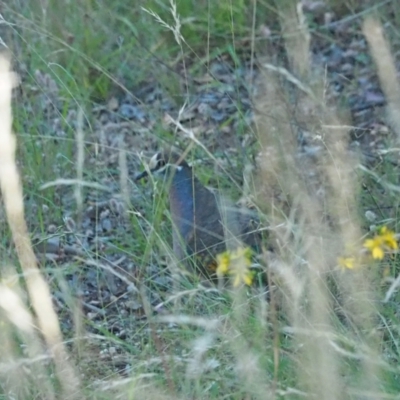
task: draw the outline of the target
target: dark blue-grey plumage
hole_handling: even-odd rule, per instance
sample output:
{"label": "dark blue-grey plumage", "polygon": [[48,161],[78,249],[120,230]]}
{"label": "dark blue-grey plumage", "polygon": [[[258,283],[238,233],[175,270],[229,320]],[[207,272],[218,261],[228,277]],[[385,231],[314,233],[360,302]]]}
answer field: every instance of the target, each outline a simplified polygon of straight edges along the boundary
{"label": "dark blue-grey plumage", "polygon": [[[149,164],[151,173],[163,175],[167,188],[169,199],[171,216],[173,225],[173,250],[179,260],[189,260],[187,264],[192,266],[207,278],[215,278],[215,271],[211,267],[216,255],[228,249],[236,248],[242,242],[252,247],[259,246],[261,237],[259,233],[254,227],[254,222],[257,218],[253,212],[247,209],[242,209],[232,205],[226,200],[217,195],[201,184],[194,174],[193,170],[176,152],[164,151],[155,155]],[[139,179],[146,175],[145,171],[135,179]]]}

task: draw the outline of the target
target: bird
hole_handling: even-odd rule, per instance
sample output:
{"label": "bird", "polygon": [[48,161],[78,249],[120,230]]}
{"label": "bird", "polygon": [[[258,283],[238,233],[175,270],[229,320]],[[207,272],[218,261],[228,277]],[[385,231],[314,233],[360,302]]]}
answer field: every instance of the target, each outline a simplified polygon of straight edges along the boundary
{"label": "bird", "polygon": [[256,213],[248,208],[236,206],[229,200],[203,185],[195,175],[193,169],[186,161],[183,155],[173,149],[165,149],[153,155],[148,165],[148,169],[136,175],[135,181],[139,181],[150,174],[163,177],[168,192],[170,212],[172,222],[173,250],[175,255],[179,261],[183,261],[189,269],[202,277],[214,282],[218,279],[216,271],[216,256],[228,250],[234,250],[243,245],[256,249],[261,245],[261,235],[258,229],[259,223]]}

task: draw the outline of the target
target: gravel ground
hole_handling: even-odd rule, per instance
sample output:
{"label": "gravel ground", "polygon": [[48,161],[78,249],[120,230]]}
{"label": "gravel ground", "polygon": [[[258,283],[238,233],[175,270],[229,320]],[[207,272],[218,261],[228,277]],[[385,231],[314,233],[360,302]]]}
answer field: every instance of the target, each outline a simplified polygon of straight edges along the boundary
{"label": "gravel ground", "polygon": [[[82,310],[88,321],[88,331],[95,335],[102,335],[107,331],[107,336],[115,338],[116,344],[106,346],[98,336],[91,337],[99,342],[101,360],[112,360],[112,366],[122,373],[129,371],[129,358],[118,339],[125,340],[138,348],[145,346],[148,327],[138,282],[144,283],[147,299],[152,310],[160,313],[174,282],[167,272],[165,255],[153,248],[145,266],[142,261],[143,242],[151,228],[146,219],[150,219],[148,201],[152,196],[152,187],[148,184],[135,185],[132,178],[142,167],[140,154],[145,159],[160,148],[160,127],[171,132],[171,142],[187,143],[188,129],[236,175],[240,176],[243,162],[240,158],[256,141],[252,130],[254,94],[260,68],[245,57],[237,69],[227,55],[211,62],[208,71],[180,79],[181,88],[190,87],[190,94],[174,100],[156,81],[139,82],[128,94],[115,95],[103,104],[93,104],[89,124],[83,123],[85,138],[85,167],[84,180],[100,187],[84,189],[81,211],[77,211],[76,199],[72,186],[56,185],[54,194],[62,208],[62,215],[58,220],[46,204],[37,199],[28,204],[31,214],[40,207],[45,217],[40,230],[34,218],[28,219],[34,235],[36,253],[43,267],[48,266],[48,279],[54,283],[54,300],[60,314],[64,332],[70,332],[73,326],[66,291],[56,278],[54,266],[61,271],[67,285],[74,297],[80,299]],[[329,19],[329,12],[311,8],[307,12],[316,20],[324,18],[330,41],[319,35],[312,35],[312,53],[315,66],[326,68],[327,101],[335,102],[351,113],[353,127],[351,131],[352,144],[373,160],[381,149],[385,148],[390,129],[383,120],[383,109],[385,102],[367,46],[357,22],[339,23]],[[50,76],[40,71],[36,71],[37,87],[23,87],[25,107],[36,115],[42,115],[43,124],[40,129],[44,139],[59,143],[79,126],[79,111],[73,108],[68,111],[65,122],[59,116],[65,104],[57,84]],[[129,175],[127,188],[130,205],[127,206],[120,189],[121,147],[126,153],[126,162]],[[54,178],[73,178],[75,172],[65,177],[58,165],[54,165]],[[31,121],[26,120],[23,127],[28,133],[32,128]],[[144,217],[132,223],[132,213],[139,213]],[[182,125],[180,129],[171,124],[171,118]],[[29,187],[30,176],[26,173],[25,181]],[[185,107],[179,107],[183,102],[185,98]],[[138,245],[131,244],[137,239]]]}

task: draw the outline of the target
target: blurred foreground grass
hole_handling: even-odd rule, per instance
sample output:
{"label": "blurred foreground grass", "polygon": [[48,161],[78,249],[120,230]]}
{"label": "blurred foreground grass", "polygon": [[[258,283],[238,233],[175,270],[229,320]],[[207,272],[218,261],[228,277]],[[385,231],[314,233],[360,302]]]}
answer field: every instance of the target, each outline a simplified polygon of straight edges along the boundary
{"label": "blurred foreground grass", "polygon": [[[268,299],[263,290],[242,288],[226,293],[190,284],[171,288],[160,313],[153,316],[147,290],[152,281],[132,280],[134,289],[127,295],[140,301],[144,315],[102,313],[102,302],[92,305],[92,313],[101,316],[101,323],[93,320],[70,285],[67,275],[79,275],[82,264],[73,261],[59,266],[56,261],[43,263],[41,271],[50,286],[64,339],[56,322],[46,285],[42,281],[23,228],[21,209],[15,209],[22,199],[17,189],[10,140],[6,83],[1,84],[5,99],[1,109],[1,182],[5,211],[12,231],[16,252],[4,222],[2,234],[3,266],[0,298],[3,350],[0,360],[2,398],[251,398],[384,399],[399,398],[399,323],[398,268],[395,233],[398,229],[398,161],[389,154],[398,152],[400,95],[391,56],[380,36],[380,24],[368,17],[380,15],[394,38],[400,12],[395,2],[382,2],[385,8],[353,1],[331,2],[343,19],[357,15],[365,19],[363,30],[378,68],[392,128],[382,157],[367,167],[359,153],[349,150],[348,121],[341,121],[342,110],[325,102],[324,72],[313,69],[310,58],[309,27],[293,1],[253,1],[249,7],[244,1],[200,2],[183,1],[176,4],[157,0],[134,3],[85,1],[67,4],[52,0],[4,4],[4,40],[10,48],[15,68],[22,78],[14,104],[14,127],[18,140],[17,164],[23,180],[26,217],[31,234],[49,235],[48,221],[65,221],[65,237],[74,230],[65,214],[78,218],[90,189],[77,183],[60,190],[55,186],[40,191],[41,186],[58,178],[76,178],[81,182],[100,182],[100,176],[113,187],[117,186],[126,205],[132,201],[127,217],[135,235],[121,234],[113,245],[142,268],[150,264],[171,263],[170,234],[164,215],[165,199],[143,200],[142,208],[154,219],[144,222],[137,205],[129,197],[132,171],[128,171],[125,157],[136,156],[148,145],[146,135],[136,142],[134,148],[114,143],[119,167],[111,170],[102,158],[107,150],[100,139],[90,134],[96,118],[92,110],[125,90],[130,93],[139,81],[156,80],[173,98],[178,109],[188,101],[193,88],[181,86],[181,78],[208,67],[209,60],[228,55],[237,67],[241,62],[241,52],[258,59],[261,71],[253,101],[257,110],[250,134],[255,138],[258,170],[248,178],[249,195],[268,224],[272,238],[259,260],[268,273],[272,289]],[[272,35],[285,37],[279,45],[285,50],[289,75],[296,90],[298,115],[288,105],[292,94],[282,83],[282,72],[266,67],[278,58],[258,29],[267,25]],[[297,116],[320,141],[322,150],[310,157],[299,155],[291,121]],[[42,94],[42,101],[53,102],[58,113],[57,125],[35,105]],[[160,144],[174,141],[174,136],[166,132],[160,121],[150,132]],[[91,267],[101,278],[103,255],[100,241],[97,252],[90,254]],[[125,325],[125,336],[113,333],[116,323]],[[204,180],[211,179],[213,172],[198,170]],[[384,256],[374,261],[367,249]],[[380,226],[389,226],[389,231],[378,230]],[[3,64],[2,78],[8,78]],[[111,301],[118,307],[119,297]]]}

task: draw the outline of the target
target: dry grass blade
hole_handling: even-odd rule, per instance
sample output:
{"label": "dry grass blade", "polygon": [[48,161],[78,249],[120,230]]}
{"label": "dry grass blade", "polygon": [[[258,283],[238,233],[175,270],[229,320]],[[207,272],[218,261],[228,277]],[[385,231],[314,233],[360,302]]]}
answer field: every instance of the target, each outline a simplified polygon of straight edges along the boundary
{"label": "dry grass blade", "polygon": [[84,141],[83,120],[84,116],[81,108],[79,108],[77,118],[76,141],[77,146],[76,161],[77,183],[74,190],[74,194],[77,204],[78,224],[80,227],[82,219],[83,203],[83,198],[82,187],[80,183],[83,181],[84,159],[85,161],[84,146]]}
{"label": "dry grass blade", "polygon": [[120,188],[123,201],[125,207],[130,208],[131,204],[129,190],[129,176],[125,140],[123,136],[121,136],[118,141],[119,147],[119,158],[120,180]]}
{"label": "dry grass blade", "polygon": [[309,70],[310,41],[310,37],[303,12],[301,2],[297,2],[289,0],[280,0],[275,2],[279,11],[280,22],[282,27],[282,32],[285,39],[285,45],[291,67],[296,75],[304,76]]}
{"label": "dry grass blade", "polygon": [[[262,203],[267,198],[272,206],[270,211],[275,241],[275,263],[280,266],[273,271],[283,280],[283,290],[292,325],[297,332],[295,337],[301,349],[298,362],[303,366],[298,372],[300,381],[309,394],[321,399],[343,398],[347,390],[340,374],[340,356],[332,350],[329,338],[335,331],[332,299],[329,282],[330,277],[336,277],[343,311],[352,320],[354,329],[348,328],[348,333],[357,343],[360,339],[360,332],[370,332],[375,310],[371,303],[372,296],[369,277],[361,272],[350,275],[335,276],[337,259],[344,247],[359,240],[360,236],[357,214],[357,184],[354,173],[356,162],[348,153],[348,129],[342,128],[334,132],[324,129],[325,125],[338,127],[344,124],[337,118],[335,108],[325,105],[321,76],[312,75],[309,57],[310,51],[300,9],[295,13],[294,2],[286,1],[279,5],[289,60],[294,73],[307,82],[299,84],[288,74],[281,74],[281,68],[265,68],[258,97],[255,101],[258,111],[256,121],[262,152],[259,158],[259,176],[255,176],[258,198]],[[361,361],[365,378],[361,385],[372,393],[377,391],[378,385],[379,367],[372,362],[373,357],[367,356]],[[320,144],[311,157],[298,141],[299,134],[305,135],[308,144]],[[367,344],[368,355],[376,354],[375,339],[362,337],[362,342]],[[306,40],[301,45],[296,42],[294,28],[298,25]],[[306,329],[315,332],[322,331],[323,335],[301,334]],[[296,91],[296,108],[291,104],[292,91]],[[295,86],[282,82],[282,77]],[[304,92],[303,87],[311,88]]]}
{"label": "dry grass blade", "polygon": [[69,186],[78,185],[81,187],[86,187],[107,192],[112,192],[112,191],[109,187],[93,182],[84,181],[80,181],[76,179],[68,179],[60,178],[50,182],[44,184],[40,187],[41,191],[51,187],[58,186]]}
{"label": "dry grass blade", "polygon": [[383,33],[383,29],[381,24],[378,20],[371,17],[365,19],[363,26],[363,32],[367,40],[373,57],[376,64],[381,85],[387,101],[387,110],[388,118],[397,135],[397,140],[400,141],[400,86],[397,80],[397,74],[393,56],[391,54],[389,45],[385,39]]}
{"label": "dry grass blade", "polygon": [[0,93],[0,182],[6,213],[19,260],[23,270],[32,305],[37,316],[39,326],[55,362],[57,374],[63,390],[63,398],[77,398],[79,383],[74,370],[68,359],[63,343],[57,316],[53,308],[50,291],[37,266],[24,217],[24,208],[21,183],[15,160],[16,138],[12,133],[11,92],[16,80],[15,76],[10,70],[10,60],[4,55],[0,56],[0,85],[2,89]]}
{"label": "dry grass blade", "polygon": [[[40,339],[37,334],[35,327],[33,318],[24,301],[23,293],[19,287],[15,272],[12,268],[2,268],[3,282],[0,286],[0,308],[5,315],[1,319],[2,328],[0,332],[0,341],[2,344],[2,349],[0,367],[0,372],[2,383],[2,388],[5,393],[12,394],[19,398],[24,398],[29,397],[38,391],[41,395],[50,400],[56,398],[53,388],[46,372],[47,365],[51,358],[44,350]],[[24,343],[25,349],[26,357],[21,357],[19,349],[19,343],[15,339],[16,335]],[[30,367],[34,367],[35,374],[29,373]],[[9,279],[3,278],[8,275]]]}

